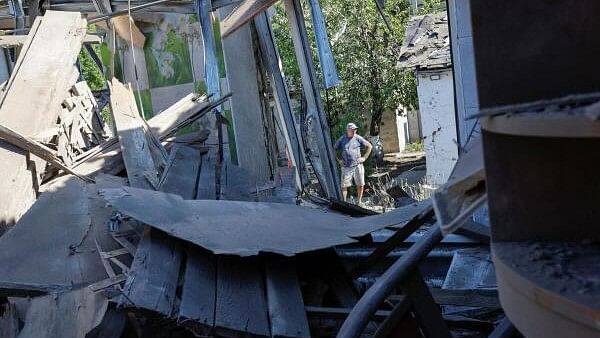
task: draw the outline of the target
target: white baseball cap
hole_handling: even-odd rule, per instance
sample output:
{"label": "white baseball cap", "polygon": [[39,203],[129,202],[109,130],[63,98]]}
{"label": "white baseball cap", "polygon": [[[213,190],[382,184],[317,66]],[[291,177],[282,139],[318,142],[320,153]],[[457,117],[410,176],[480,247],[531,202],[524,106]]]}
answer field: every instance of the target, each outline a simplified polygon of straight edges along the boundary
{"label": "white baseball cap", "polygon": [[346,129],[351,129],[355,130],[359,128],[355,125],[357,124],[352,123],[348,123],[346,127]]}

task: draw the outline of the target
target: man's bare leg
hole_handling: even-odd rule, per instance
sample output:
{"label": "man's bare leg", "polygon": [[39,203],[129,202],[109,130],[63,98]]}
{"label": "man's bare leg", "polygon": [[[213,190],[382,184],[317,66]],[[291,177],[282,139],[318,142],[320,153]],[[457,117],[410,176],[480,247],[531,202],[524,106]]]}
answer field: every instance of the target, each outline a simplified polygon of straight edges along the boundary
{"label": "man's bare leg", "polygon": [[347,197],[347,189],[348,188],[342,187],[343,199],[344,203],[346,201]]}
{"label": "man's bare leg", "polygon": [[357,185],[356,188],[357,186],[357,191],[358,203],[361,204],[362,202],[363,190],[364,186],[361,186]]}

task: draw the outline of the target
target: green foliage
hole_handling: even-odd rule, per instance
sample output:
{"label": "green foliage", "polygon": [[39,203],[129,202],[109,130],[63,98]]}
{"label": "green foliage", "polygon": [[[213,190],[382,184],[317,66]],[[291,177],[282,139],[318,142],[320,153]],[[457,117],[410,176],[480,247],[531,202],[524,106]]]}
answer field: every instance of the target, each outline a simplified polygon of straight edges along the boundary
{"label": "green foliage", "polygon": [[404,152],[423,152],[424,150],[424,144],[422,140],[419,141],[406,144]]}
{"label": "green foliage", "polygon": [[228,140],[230,155],[231,162],[236,165],[238,164],[237,151],[236,141],[235,136],[235,131],[234,131],[232,122],[233,120],[232,116],[232,112],[230,109],[226,109],[223,113],[224,117],[230,122],[227,125]]}
{"label": "green foliage", "polygon": [[435,12],[442,11],[446,9],[446,1],[444,0],[424,0],[422,6],[419,10],[420,15],[421,14],[427,14]]}
{"label": "green foliage", "polygon": [[151,98],[151,93],[149,89],[141,89],[143,90],[133,92],[135,97],[138,109],[146,120],[150,119],[154,115],[153,110],[153,106]]}
{"label": "green foliage", "polygon": [[[158,60],[154,54],[152,44],[153,40],[157,38],[156,32],[152,32],[146,33],[146,44],[144,50],[150,88],[154,88],[193,82],[191,68],[189,47],[187,43],[173,28],[169,28],[166,33],[166,38],[160,52],[169,54],[173,58],[170,60]],[[160,62],[165,63],[172,68],[172,73],[167,75],[161,73],[161,66]]]}
{"label": "green foliage", "polygon": [[[368,129],[363,129],[362,134],[378,135],[381,115],[386,109],[395,109],[400,104],[413,108],[417,108],[416,82],[413,73],[404,71],[396,66],[399,60],[400,48],[409,16],[409,3],[405,0],[386,0],[384,12],[390,24],[391,32],[386,26],[377,9],[374,1],[350,0],[321,0],[320,3],[325,17],[332,49],[342,83],[338,87],[324,93],[325,100],[334,138],[339,137],[337,133],[340,125],[343,127],[349,117],[358,122],[372,121]],[[273,27],[286,77],[292,88],[300,88],[300,77],[283,5],[280,3],[275,6],[276,14],[273,18]],[[318,62],[308,4],[303,5],[315,62],[318,67]]]}
{"label": "green foliage", "polygon": [[[101,71],[85,49],[82,49],[79,55],[79,59],[82,75],[84,79],[88,84],[91,90],[95,91],[104,89],[105,85],[104,77]],[[95,46],[93,48],[97,49],[96,54],[99,54],[99,48]]]}

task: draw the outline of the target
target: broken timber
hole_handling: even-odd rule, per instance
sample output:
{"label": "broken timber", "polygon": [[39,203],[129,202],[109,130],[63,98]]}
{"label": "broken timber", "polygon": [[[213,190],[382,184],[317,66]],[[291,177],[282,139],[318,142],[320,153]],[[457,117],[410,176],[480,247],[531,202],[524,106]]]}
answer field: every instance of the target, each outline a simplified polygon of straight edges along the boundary
{"label": "broken timber", "polygon": [[113,78],[109,85],[111,93],[111,109],[116,127],[122,154],[127,170],[130,185],[141,188],[152,189],[158,185],[157,174],[150,150],[150,146],[145,132],[143,123],[137,110],[136,103],[132,90],[129,86],[121,84],[118,80]]}
{"label": "broken timber", "polygon": [[[61,108],[61,104],[68,90],[77,78],[76,60],[86,33],[86,21],[77,13],[47,11],[45,16],[37,18],[16,62],[14,70],[6,84],[4,92],[0,100],[0,124],[27,136],[31,137],[55,124]],[[0,142],[0,172],[5,173],[0,180],[0,191],[12,193],[0,196],[0,203],[3,207],[0,212],[0,224],[10,224],[16,221],[34,201],[36,194],[37,178],[44,169],[44,160],[31,158],[27,154],[5,142]]]}
{"label": "broken timber", "polygon": [[298,187],[300,187],[308,180],[306,172],[305,155],[306,157],[302,139],[298,132],[288,88],[281,67],[281,62],[275,42],[275,39],[267,13],[260,13],[254,20],[262,56],[267,67],[267,73],[271,76],[270,82],[273,89],[275,102],[278,108],[277,111],[280,116],[279,120],[284,122],[285,127],[283,131],[285,139],[291,153],[291,160],[298,173],[296,178]]}
{"label": "broken timber", "polygon": [[332,144],[329,127],[327,120],[313,63],[310,48],[310,42],[308,39],[301,5],[298,0],[284,0],[285,7],[288,23],[290,29],[301,77],[303,90],[307,103],[307,122],[309,131],[315,135],[316,145],[318,156],[312,156],[314,168],[325,195],[330,198],[342,199],[335,155],[332,148]]}
{"label": "broken timber", "polygon": [[226,18],[221,21],[221,34],[222,38],[226,38],[255,17],[265,11],[278,0],[244,0],[237,6],[233,10]]}
{"label": "broken timber", "polygon": [[[160,140],[166,139],[173,135],[175,132],[188,125],[205,115],[215,107],[221,104],[231,94],[228,94],[213,102],[208,102],[200,100],[196,94],[189,94],[162,112],[156,115],[147,121],[150,128]],[[89,175],[94,175],[101,172],[108,173],[115,173],[123,169],[123,165],[120,147],[116,138],[112,138],[101,145],[98,149],[79,161],[72,167],[77,168],[78,172]]]}

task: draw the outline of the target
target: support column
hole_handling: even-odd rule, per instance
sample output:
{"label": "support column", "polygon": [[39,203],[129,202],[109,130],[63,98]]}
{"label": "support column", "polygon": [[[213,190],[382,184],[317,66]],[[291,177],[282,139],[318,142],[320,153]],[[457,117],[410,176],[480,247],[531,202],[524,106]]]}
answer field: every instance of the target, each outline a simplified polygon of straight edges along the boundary
{"label": "support column", "polygon": [[332,145],[329,127],[327,120],[313,63],[303,14],[300,2],[297,0],[284,0],[285,7],[286,11],[302,80],[303,91],[305,95],[307,103],[307,123],[312,134],[309,138],[314,138],[314,143],[316,148],[311,156],[314,169],[317,174],[322,188],[326,196],[330,198],[342,199],[339,178]]}

